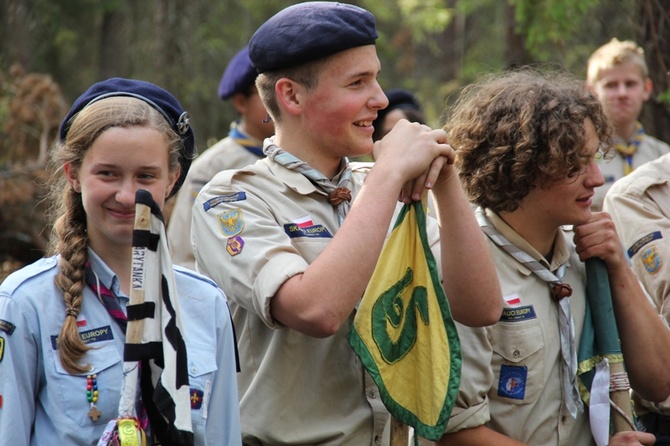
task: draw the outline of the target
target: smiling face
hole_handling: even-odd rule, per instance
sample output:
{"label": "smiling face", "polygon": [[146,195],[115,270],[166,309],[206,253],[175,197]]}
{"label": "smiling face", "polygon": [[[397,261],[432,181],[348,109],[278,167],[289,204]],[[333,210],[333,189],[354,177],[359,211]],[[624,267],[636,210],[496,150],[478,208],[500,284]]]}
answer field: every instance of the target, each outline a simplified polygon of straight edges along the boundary
{"label": "smiling face", "polygon": [[374,130],[372,123],[377,115],[377,111],[387,106],[388,101],[377,81],[377,77],[380,71],[380,63],[373,44],[342,51],[330,57],[320,69],[318,83],[315,89],[304,91],[301,104],[302,127],[312,147],[317,147],[324,153],[337,157],[366,155],[371,152],[373,147],[372,134]]}
{"label": "smiling face", "polygon": [[525,225],[529,228],[534,228],[550,232],[563,225],[575,225],[587,222],[591,216],[591,206],[595,188],[604,184],[604,179],[596,162],[600,143],[594,125],[588,118],[584,123],[585,133],[585,145],[581,156],[584,163],[582,171],[577,175],[560,179],[543,184],[540,178],[536,180],[535,185],[521,202],[519,211],[526,214]]}
{"label": "smiling face", "polygon": [[77,170],[69,164],[65,164],[65,171],[70,183],[75,190],[81,192],[83,205],[86,215],[88,237],[92,248],[103,257],[105,253],[118,251],[119,246],[131,246],[135,212],[135,192],[140,188],[148,190],[157,204],[162,208],[166,197],[177,179],[178,170],[169,173],[168,156],[168,142],[165,136],[153,128],[141,126],[113,127],[106,130],[95,140],[85,154],[82,164]]}

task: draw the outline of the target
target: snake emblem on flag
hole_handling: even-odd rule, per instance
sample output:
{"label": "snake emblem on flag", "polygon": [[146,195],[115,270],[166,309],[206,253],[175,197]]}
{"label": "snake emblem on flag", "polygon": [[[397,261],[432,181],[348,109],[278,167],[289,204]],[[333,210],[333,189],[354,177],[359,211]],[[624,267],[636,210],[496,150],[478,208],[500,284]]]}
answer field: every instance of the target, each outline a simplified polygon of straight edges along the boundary
{"label": "snake emblem on flag", "polygon": [[382,251],[378,262],[357,311],[349,338],[350,344],[377,385],[383,402],[391,414],[401,422],[414,428],[417,434],[430,440],[438,440],[443,435],[458,392],[461,365],[460,344],[445,292],[438,275],[436,262],[428,243],[425,226],[426,218],[421,201],[404,206],[398,215],[391,234]]}

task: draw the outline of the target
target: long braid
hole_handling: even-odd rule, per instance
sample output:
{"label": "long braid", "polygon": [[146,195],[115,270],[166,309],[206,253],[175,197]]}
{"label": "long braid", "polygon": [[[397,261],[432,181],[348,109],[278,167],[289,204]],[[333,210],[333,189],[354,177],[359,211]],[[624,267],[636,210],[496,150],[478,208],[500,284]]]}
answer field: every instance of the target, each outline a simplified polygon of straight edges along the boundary
{"label": "long braid", "polygon": [[61,255],[59,263],[59,272],[55,279],[55,283],[62,291],[66,309],[65,319],[59,335],[58,348],[60,360],[65,370],[71,373],[83,373],[90,369],[89,365],[82,366],[79,362],[90,348],[81,340],[76,322],[81,307],[85,285],[85,266],[88,258],[87,249],[88,238],[86,231],[85,215],[81,201],[81,195],[68,188],[64,192],[65,213],[58,218],[54,225],[54,234],[56,238],[56,246]]}

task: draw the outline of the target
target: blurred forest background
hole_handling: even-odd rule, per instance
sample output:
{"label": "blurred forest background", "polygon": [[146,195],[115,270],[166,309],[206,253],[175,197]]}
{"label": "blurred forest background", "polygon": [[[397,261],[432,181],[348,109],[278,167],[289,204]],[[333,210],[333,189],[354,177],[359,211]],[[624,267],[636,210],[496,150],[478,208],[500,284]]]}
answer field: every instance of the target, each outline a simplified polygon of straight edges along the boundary
{"label": "blurred forest background", "polygon": [[[131,77],[154,82],[175,94],[191,116],[200,152],[227,134],[230,121],[236,117],[232,105],[220,101],[216,95],[218,81],[230,58],[246,43],[258,26],[275,12],[298,1],[277,0],[0,0],[0,282],[6,273],[45,254],[49,232],[44,216],[46,207],[44,200],[45,160],[61,120],[75,98],[94,82],[113,76]],[[374,12],[380,34],[377,46],[383,69],[380,79],[383,88],[404,87],[416,92],[433,127],[441,125],[443,111],[462,87],[484,73],[530,64],[538,64],[564,68],[583,78],[588,54],[614,37],[635,40],[644,48],[654,84],[654,98],[647,104],[642,121],[649,133],[670,142],[670,0],[350,0]]]}

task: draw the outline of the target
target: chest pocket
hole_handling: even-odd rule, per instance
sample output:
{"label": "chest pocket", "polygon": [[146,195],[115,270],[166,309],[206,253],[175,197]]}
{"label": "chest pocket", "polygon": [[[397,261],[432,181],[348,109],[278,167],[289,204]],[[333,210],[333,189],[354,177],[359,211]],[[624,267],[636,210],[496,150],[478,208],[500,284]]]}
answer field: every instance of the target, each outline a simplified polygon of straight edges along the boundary
{"label": "chest pocket", "polygon": [[[69,373],[62,367],[57,350],[51,350],[55,373],[49,378],[55,381],[56,386],[50,386],[58,389],[57,396],[59,403],[51,404],[52,408],[63,411],[80,426],[103,425],[109,420],[117,416],[122,376],[122,361],[116,345],[113,341],[102,345],[98,344],[88,351],[81,364],[91,364],[94,368],[89,372],[78,375],[73,375]],[[99,392],[99,399],[96,405],[102,415],[96,421],[89,417],[90,403],[87,398],[87,374],[96,374]]]}
{"label": "chest pocket", "polygon": [[539,320],[536,318],[525,321],[507,322],[499,322],[493,326],[491,340],[493,352],[493,359],[494,385],[489,396],[493,399],[503,400],[508,403],[520,405],[533,403],[537,400],[544,386],[545,363],[544,358],[544,339]]}
{"label": "chest pocket", "polygon": [[215,373],[218,369],[215,358],[216,354],[214,350],[209,347],[191,344],[187,346],[188,362],[188,369],[190,390],[192,417],[191,415],[193,425],[204,425],[207,418],[207,409],[208,405]]}

